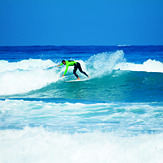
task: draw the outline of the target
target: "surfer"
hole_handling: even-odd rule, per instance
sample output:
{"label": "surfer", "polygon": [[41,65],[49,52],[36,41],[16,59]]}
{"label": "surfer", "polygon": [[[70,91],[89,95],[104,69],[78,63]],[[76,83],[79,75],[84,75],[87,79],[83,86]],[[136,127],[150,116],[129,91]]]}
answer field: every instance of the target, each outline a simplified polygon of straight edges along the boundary
{"label": "surfer", "polygon": [[80,79],[76,72],[78,68],[80,72],[84,74],[88,77],[89,77],[82,69],[80,63],[75,61],[70,60],[64,61],[66,60],[62,60],[62,63],[56,67],[59,67],[63,65],[66,65],[66,69],[63,75],[62,74],[62,78],[66,73],[68,69],[69,66],[74,66],[73,74],[77,77],[77,80],[81,80]]}

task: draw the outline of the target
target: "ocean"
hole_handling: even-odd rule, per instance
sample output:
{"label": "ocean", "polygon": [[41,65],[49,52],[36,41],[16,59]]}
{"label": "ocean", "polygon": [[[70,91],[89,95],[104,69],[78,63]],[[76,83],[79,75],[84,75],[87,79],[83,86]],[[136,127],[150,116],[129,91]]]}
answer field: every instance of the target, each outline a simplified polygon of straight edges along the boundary
{"label": "ocean", "polygon": [[[10,46],[0,46],[0,163],[102,163],[162,163],[163,159],[163,46],[130,46],[120,45],[118,46]],[[62,77],[65,70],[66,66],[56,67],[64,60],[74,60],[80,63],[82,68],[90,77],[89,79],[78,71],[76,72],[83,81],[69,83],[64,81],[73,80],[77,78],[73,75],[73,66],[69,67],[66,75]]]}

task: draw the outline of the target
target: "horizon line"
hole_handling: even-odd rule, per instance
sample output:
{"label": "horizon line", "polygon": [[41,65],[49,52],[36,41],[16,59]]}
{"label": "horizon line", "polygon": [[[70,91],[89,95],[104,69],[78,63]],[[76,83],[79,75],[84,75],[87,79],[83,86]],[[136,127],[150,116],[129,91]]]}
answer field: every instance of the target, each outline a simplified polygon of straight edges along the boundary
{"label": "horizon line", "polygon": [[47,46],[57,47],[61,47],[64,46],[62,47],[67,46],[67,47],[70,46],[77,46],[75,47],[84,46],[117,46],[121,47],[122,46],[123,47],[128,46],[163,46],[163,45],[157,44],[159,45],[154,44],[152,45],[152,44],[138,45],[124,45],[126,44],[122,45],[124,44],[120,45],[0,45],[0,47],[38,47],[42,46],[46,47]]}

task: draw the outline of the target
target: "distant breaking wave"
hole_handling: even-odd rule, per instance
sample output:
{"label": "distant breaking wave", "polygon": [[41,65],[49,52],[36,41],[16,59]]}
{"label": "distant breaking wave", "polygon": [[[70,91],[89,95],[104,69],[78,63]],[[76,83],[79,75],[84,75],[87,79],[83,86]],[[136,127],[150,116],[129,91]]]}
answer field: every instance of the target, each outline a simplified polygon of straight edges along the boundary
{"label": "distant breaking wave", "polygon": [[148,60],[143,63],[143,64],[127,63],[120,63],[115,66],[114,69],[126,70],[133,71],[137,71],[152,72],[156,72],[163,73],[163,63],[155,60],[148,59]]}

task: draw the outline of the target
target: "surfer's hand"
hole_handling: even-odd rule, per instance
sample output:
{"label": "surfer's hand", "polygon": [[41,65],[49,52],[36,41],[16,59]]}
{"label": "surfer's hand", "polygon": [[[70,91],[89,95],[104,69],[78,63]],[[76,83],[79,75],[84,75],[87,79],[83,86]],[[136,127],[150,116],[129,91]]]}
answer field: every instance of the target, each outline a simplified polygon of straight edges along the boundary
{"label": "surfer's hand", "polygon": [[57,67],[60,67],[60,65],[57,65]]}
{"label": "surfer's hand", "polygon": [[64,75],[61,76],[64,77]]}

